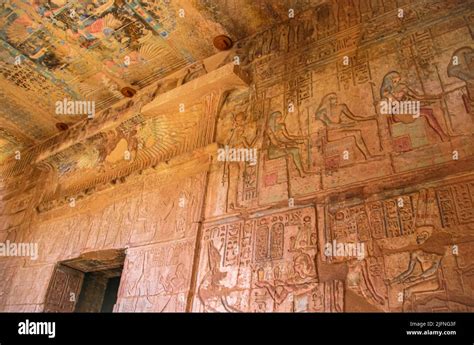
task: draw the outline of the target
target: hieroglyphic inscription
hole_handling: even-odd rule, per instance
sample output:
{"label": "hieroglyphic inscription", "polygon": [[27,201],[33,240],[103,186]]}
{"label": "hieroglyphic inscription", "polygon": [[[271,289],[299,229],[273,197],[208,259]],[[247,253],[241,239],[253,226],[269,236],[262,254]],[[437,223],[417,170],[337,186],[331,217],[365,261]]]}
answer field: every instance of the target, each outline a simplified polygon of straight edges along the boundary
{"label": "hieroglyphic inscription", "polygon": [[447,186],[437,189],[436,192],[438,203],[440,210],[443,227],[449,227],[460,224],[466,224],[474,222],[474,182],[468,182],[466,183],[461,183]]}
{"label": "hieroglyphic inscription", "polygon": [[410,194],[395,198],[392,198],[381,201],[374,201],[355,206],[348,207],[337,211],[333,214],[329,213],[330,225],[334,239],[344,241],[366,241],[372,239],[396,237],[413,233],[415,226],[415,217],[414,200],[415,194]]}
{"label": "hieroglyphic inscription", "polygon": [[343,284],[339,281],[318,284],[315,262],[315,256],[317,252],[317,241],[314,208],[301,208],[251,218],[244,221],[238,221],[225,224],[205,227],[201,247],[201,258],[196,298],[193,309],[197,311],[342,311]]}

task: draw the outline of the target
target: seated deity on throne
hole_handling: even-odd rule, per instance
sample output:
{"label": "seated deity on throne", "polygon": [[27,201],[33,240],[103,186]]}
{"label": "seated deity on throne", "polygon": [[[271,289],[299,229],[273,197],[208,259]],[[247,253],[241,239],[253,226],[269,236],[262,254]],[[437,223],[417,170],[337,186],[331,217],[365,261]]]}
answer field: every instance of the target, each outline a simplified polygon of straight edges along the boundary
{"label": "seated deity on throne", "polygon": [[[390,102],[413,101],[417,101],[422,102],[419,111],[419,116],[424,118],[429,126],[439,137],[443,141],[448,141],[449,137],[440,125],[436,117],[430,104],[440,99],[440,96],[421,94],[418,93],[401,81],[401,77],[399,73],[395,71],[391,71],[384,76],[380,92],[381,101],[382,100]],[[390,124],[399,123],[403,123],[407,124],[412,123],[419,117],[410,114],[391,114],[389,120]]]}
{"label": "seated deity on throne", "polygon": [[313,172],[304,168],[301,152],[300,145],[304,145],[308,138],[290,134],[285,124],[283,115],[279,110],[270,115],[268,127],[266,134],[265,143],[267,151],[267,159],[271,160],[281,158],[291,158],[301,178],[302,177]]}
{"label": "seated deity on throne", "polygon": [[265,288],[275,303],[277,308],[290,298],[311,293],[317,289],[319,285],[317,277],[316,269],[313,258],[307,253],[302,252],[293,258],[293,274],[285,280],[276,279],[272,282],[262,280],[255,283],[256,286],[260,288]]}
{"label": "seated deity on throne", "polygon": [[366,160],[377,156],[370,152],[366,144],[366,139],[358,122],[367,121],[376,121],[375,116],[365,117],[354,115],[346,104],[338,102],[338,96],[334,93],[330,93],[324,96],[314,114],[316,120],[323,124],[325,129],[325,141],[330,142],[338,141],[348,137],[352,137],[358,150],[360,151]]}
{"label": "seated deity on throne", "polygon": [[447,69],[447,76],[456,78],[465,82],[465,94],[462,95],[462,99],[465,106],[467,112],[471,114],[474,110],[474,49],[470,47],[465,46],[458,49],[454,52]]}

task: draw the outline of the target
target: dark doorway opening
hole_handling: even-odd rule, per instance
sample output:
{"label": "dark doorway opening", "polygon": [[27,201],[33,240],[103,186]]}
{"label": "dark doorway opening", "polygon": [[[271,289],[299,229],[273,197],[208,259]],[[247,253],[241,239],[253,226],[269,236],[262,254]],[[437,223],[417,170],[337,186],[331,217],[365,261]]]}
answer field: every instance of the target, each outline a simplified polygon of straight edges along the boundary
{"label": "dark doorway opening", "polygon": [[122,267],[114,269],[104,270],[85,273],[83,285],[74,312],[112,312],[117,299],[118,290],[120,282],[122,270]]}
{"label": "dark doorway opening", "polygon": [[117,298],[120,282],[121,277],[116,277],[114,278],[109,278],[108,281],[102,305],[101,312],[112,312],[115,304],[117,300]]}
{"label": "dark doorway opening", "polygon": [[113,312],[117,299],[125,256],[124,250],[107,250],[105,251],[93,252],[84,254],[77,258],[61,262],[56,267],[48,292],[45,305],[45,312]]}

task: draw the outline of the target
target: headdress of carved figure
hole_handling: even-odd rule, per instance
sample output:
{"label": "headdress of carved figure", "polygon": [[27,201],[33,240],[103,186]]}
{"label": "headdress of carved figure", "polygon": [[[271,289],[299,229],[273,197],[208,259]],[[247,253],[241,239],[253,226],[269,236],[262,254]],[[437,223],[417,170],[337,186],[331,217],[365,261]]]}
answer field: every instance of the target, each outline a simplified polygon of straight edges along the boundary
{"label": "headdress of carved figure", "polygon": [[310,255],[306,253],[300,253],[294,260],[294,270],[296,274],[297,275],[301,278],[314,277],[316,273],[315,270],[313,261]]}
{"label": "headdress of carved figure", "polygon": [[243,125],[246,119],[246,114],[242,111],[241,111],[236,114],[233,114],[233,121],[235,125]]}
{"label": "headdress of carved figure", "polygon": [[392,72],[389,72],[384,76],[380,91],[380,95],[381,99],[386,98],[386,93],[391,93],[396,86],[397,86],[401,78],[400,74],[399,73],[395,71],[390,71]]}
{"label": "headdress of carved figure", "polygon": [[338,101],[336,93],[330,93],[325,96],[322,99],[315,113],[316,119],[320,119],[325,113],[327,113],[331,105],[336,105]]}
{"label": "headdress of carved figure", "polygon": [[415,232],[417,244],[421,244],[425,242],[431,236],[433,232],[433,226],[429,225],[423,225],[425,226],[421,226],[416,229]]}
{"label": "headdress of carved figure", "polygon": [[227,275],[227,273],[220,270],[221,255],[218,249],[214,246],[212,242],[208,242],[208,254],[209,271],[211,274],[211,280],[213,285],[219,285],[221,280],[225,278]]}
{"label": "headdress of carved figure", "polygon": [[278,129],[280,125],[279,125],[282,119],[283,114],[279,111],[275,111],[270,115],[269,122],[269,127],[274,131]]}
{"label": "headdress of carved figure", "polygon": [[[474,78],[474,70],[472,67],[472,62],[474,58],[474,49],[470,47],[462,47],[454,52],[449,64],[447,72],[448,76],[452,77],[456,77],[464,81],[472,81]],[[457,61],[455,64],[455,59]]]}

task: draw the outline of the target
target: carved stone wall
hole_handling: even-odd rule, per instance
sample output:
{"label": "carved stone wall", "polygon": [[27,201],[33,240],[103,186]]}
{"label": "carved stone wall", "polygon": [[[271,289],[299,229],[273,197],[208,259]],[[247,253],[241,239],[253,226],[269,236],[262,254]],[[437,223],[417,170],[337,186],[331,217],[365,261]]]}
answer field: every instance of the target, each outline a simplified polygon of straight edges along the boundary
{"label": "carved stone wall", "polygon": [[[274,312],[413,311],[474,311],[474,174],[472,61],[474,12],[466,1],[330,1],[241,41],[216,65],[215,72],[167,90],[160,99],[150,92],[144,109],[158,117],[144,125],[116,120],[118,113],[108,118],[127,135],[126,141],[137,146],[140,141],[154,148],[132,157],[131,163],[109,161],[121,138],[96,137],[95,128],[83,136],[65,133],[38,150],[49,165],[42,172],[34,170],[23,175],[8,176],[1,188],[0,241],[33,242],[39,244],[39,258],[35,261],[23,258],[0,258],[0,311],[42,311],[56,263],[90,252],[111,249],[125,249],[126,257],[115,311]],[[420,103],[418,116],[402,117],[382,113],[381,104],[392,97]],[[180,92],[200,100],[184,114],[159,114],[163,102],[178,103]],[[219,158],[219,150],[223,148],[256,152],[255,160]],[[233,84],[245,85],[229,63],[238,55],[241,70],[252,81],[249,87],[234,89]],[[82,194],[73,207],[66,200],[77,189]],[[60,156],[62,145],[75,152],[64,159]],[[64,162],[84,164],[63,172]],[[105,165],[95,164],[97,155],[110,158]],[[97,141],[114,142],[104,153]],[[180,143],[172,143],[174,130],[179,130]],[[35,177],[36,184],[24,182],[26,177]],[[80,160],[93,152],[96,159]],[[134,111],[124,106],[131,119]],[[99,182],[108,188],[94,188]]]}
{"label": "carved stone wall", "polygon": [[[190,276],[193,264],[193,254],[200,220],[205,187],[205,171],[187,177],[176,171],[174,177],[157,173],[151,173],[125,185],[120,185],[101,195],[97,195],[73,209],[68,205],[50,212],[42,214],[16,237],[15,242],[29,242],[38,243],[38,260],[23,259],[19,260],[9,260],[7,264],[2,266],[5,310],[41,310],[55,263],[75,258],[84,253],[109,249],[126,249],[126,259],[118,301],[117,310],[154,311],[168,310],[175,311],[184,310],[181,304],[174,300],[178,296],[185,306],[190,283]],[[132,298],[141,299],[137,306],[130,307]],[[150,305],[149,300],[154,298],[158,299],[156,303]],[[173,300],[160,303],[167,298]]]}
{"label": "carved stone wall", "polygon": [[376,195],[364,200],[356,199],[317,207],[322,217],[319,221],[320,237],[327,243],[363,243],[366,251],[363,261],[352,258],[328,258],[323,255],[324,265],[347,265],[346,287],[348,291],[362,297],[375,307],[385,311],[472,311],[473,306],[472,255],[472,248],[474,244],[473,181],[471,176],[438,183],[426,184]]}
{"label": "carved stone wall", "polygon": [[[472,168],[472,141],[473,125],[468,82],[454,76],[452,62],[454,56],[464,61],[464,70],[471,71],[467,61],[472,57],[471,15],[463,2],[428,1],[404,6],[405,19],[397,18],[397,9],[389,9],[382,15],[371,14],[369,21],[361,11],[363,1],[353,8],[344,3],[327,4],[316,10],[316,15],[325,11],[332,36],[319,32],[314,22],[291,21],[246,41],[248,51],[255,49],[259,52],[256,56],[244,51],[255,85],[247,92],[230,96],[221,113],[218,140],[223,145],[245,147],[251,144],[259,151],[258,165],[230,162],[215,166],[211,177],[214,202],[208,204],[207,216],[216,217],[240,208],[256,207],[284,202],[293,197],[302,197],[364,186],[391,183],[398,179],[423,181],[428,177],[442,177],[447,172],[467,171]],[[380,103],[387,99],[388,88],[405,100],[420,101],[420,113],[417,118],[406,119],[382,113]],[[358,14],[342,26],[342,17],[333,18],[337,10]],[[293,29],[306,39],[300,41],[297,35],[290,35]],[[234,140],[234,131],[246,140]],[[236,120],[240,112],[244,120]]]}
{"label": "carved stone wall", "polygon": [[319,282],[316,265],[317,247],[317,239],[315,210],[312,206],[262,215],[256,215],[252,218],[238,221],[205,225],[201,245],[201,258],[197,280],[196,294],[193,310],[204,312],[259,312],[294,311],[298,312],[309,311],[344,311],[343,281],[337,280]]}
{"label": "carved stone wall", "polygon": [[[197,311],[464,311],[473,310],[471,247],[474,239],[473,146],[473,117],[471,87],[473,42],[472,37],[472,12],[463,2],[434,1],[405,3],[385,2],[379,7],[363,1],[350,3],[333,1],[310,11],[304,16],[254,36],[241,43],[240,52],[253,81],[251,89],[230,94],[221,112],[216,141],[221,145],[237,149],[257,149],[257,162],[229,159],[211,166],[206,206],[206,222],[201,243],[200,263],[193,309]],[[383,113],[381,105],[395,94],[398,99],[421,102],[418,116],[406,118]],[[315,271],[309,281],[294,283],[305,274],[295,274],[294,259],[309,254]],[[298,235],[306,225],[290,221],[292,212],[307,212],[313,209],[308,235]],[[272,227],[281,234],[282,257],[272,258]],[[328,298],[333,304],[317,307],[311,304],[311,295],[317,286],[325,292],[321,298]],[[296,249],[300,242],[316,246],[310,254],[306,248]],[[466,71],[466,75],[453,73],[453,69]],[[261,264],[259,257],[266,257],[265,266]],[[400,6],[403,10],[402,18],[398,16]]]}

